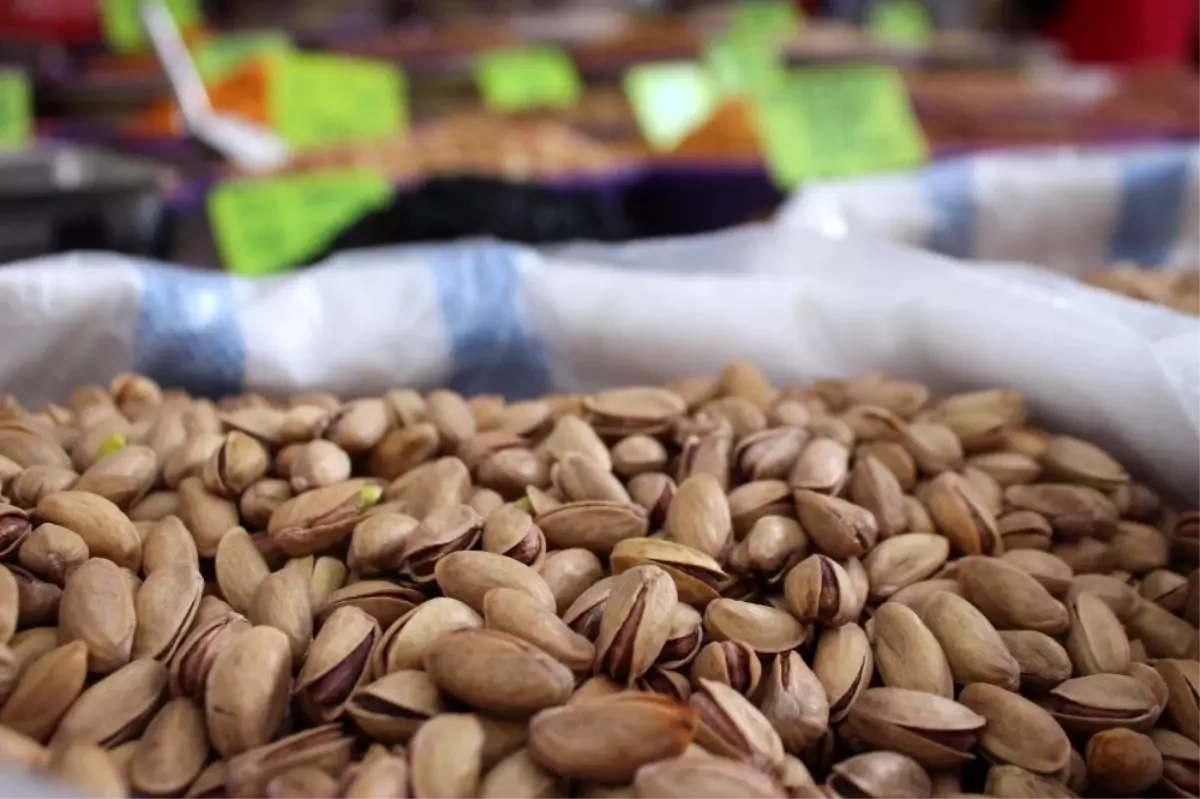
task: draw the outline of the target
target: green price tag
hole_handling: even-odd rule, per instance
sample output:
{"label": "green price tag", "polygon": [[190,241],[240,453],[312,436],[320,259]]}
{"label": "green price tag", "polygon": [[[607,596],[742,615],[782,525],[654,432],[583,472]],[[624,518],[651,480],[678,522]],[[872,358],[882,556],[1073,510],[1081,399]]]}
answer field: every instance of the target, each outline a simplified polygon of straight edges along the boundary
{"label": "green price tag", "polygon": [[885,45],[900,47],[923,47],[929,43],[933,34],[933,26],[928,10],[920,0],[891,0],[872,5],[867,20],[867,27],[872,38]]}
{"label": "green price tag", "polygon": [[[101,23],[105,39],[110,47],[119,52],[128,52],[143,49],[147,42],[139,11],[142,0],[100,0]],[[183,30],[196,27],[202,23],[203,17],[200,0],[165,0],[166,5],[177,25]]]}
{"label": "green price tag", "polygon": [[488,53],[480,56],[475,65],[476,82],[484,104],[490,109],[504,113],[518,112],[539,108],[568,108],[577,104],[582,93],[582,84],[576,68],[565,51],[554,46],[531,46]]}
{"label": "green price tag", "polygon": [[776,46],[768,42],[743,36],[725,36],[710,42],[705,51],[705,62],[719,90],[726,94],[751,94],[772,89],[780,85],[786,74],[782,57]]}
{"label": "green price tag", "polygon": [[208,213],[212,232],[224,265],[229,271],[248,276],[260,276],[280,272],[325,246],[341,231],[364,213],[387,203],[391,195],[390,186],[382,176],[367,172],[344,172],[229,181],[217,186],[208,197]]}
{"label": "green price tag", "polygon": [[745,37],[757,40],[771,39],[777,43],[790,39],[802,29],[802,14],[795,4],[786,0],[743,0],[733,8],[728,30],[733,36],[740,38]]}
{"label": "green price tag", "polygon": [[675,62],[638,65],[627,70],[623,78],[623,87],[645,139],[656,150],[663,151],[673,149],[690,133],[709,118],[717,103],[717,92],[712,80],[702,65],[692,62]]}
{"label": "green price tag", "polygon": [[24,148],[33,136],[32,96],[29,81],[23,73],[3,70],[0,74],[0,150],[10,150]]}
{"label": "green price tag", "polygon": [[208,39],[196,48],[194,57],[201,75],[208,81],[218,81],[247,63],[262,57],[285,53],[291,49],[291,42],[285,33],[273,32],[246,34],[225,34]]}
{"label": "green price tag", "polygon": [[321,54],[284,53],[276,55],[270,83],[270,117],[276,130],[286,141],[300,148],[386,139],[395,136],[406,128],[408,120],[407,82],[402,72],[391,64],[363,59]]}
{"label": "green price tag", "polygon": [[928,159],[927,145],[900,76],[894,68],[881,65],[854,65],[805,69],[789,74],[785,83],[776,90],[758,98],[758,121],[766,162],[776,184],[788,191],[803,181],[814,178],[834,178],[917,166]]}

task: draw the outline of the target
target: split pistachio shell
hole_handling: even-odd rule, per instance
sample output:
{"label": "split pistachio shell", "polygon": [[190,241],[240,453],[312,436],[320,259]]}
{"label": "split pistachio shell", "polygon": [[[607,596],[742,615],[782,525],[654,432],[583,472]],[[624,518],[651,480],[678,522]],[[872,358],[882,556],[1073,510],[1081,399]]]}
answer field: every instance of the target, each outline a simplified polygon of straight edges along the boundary
{"label": "split pistachio shell", "polygon": [[971,750],[987,720],[966,706],[944,697],[900,688],[883,687],[866,689],[851,709],[847,721],[848,732],[867,748],[887,749],[906,755],[927,768],[936,768],[960,765],[974,759]]}
{"label": "split pistachio shell", "polygon": [[869,685],[874,668],[873,654],[866,633],[856,624],[851,623],[843,626],[826,630],[820,634],[813,660],[813,671],[823,686],[828,699],[831,722],[838,722],[845,718],[861,694]]}
{"label": "split pistachio shell", "polygon": [[[307,715],[318,723],[327,723],[339,717],[357,686],[365,680],[369,668],[371,654],[380,637],[380,628],[376,619],[357,607],[339,607],[328,618],[312,642],[296,677],[295,693]],[[288,655],[290,663],[290,645]]]}
{"label": "split pistachio shell", "polygon": [[759,703],[760,709],[780,736],[786,750],[791,753],[802,752],[818,741],[828,728],[830,713],[829,703],[822,682],[805,663],[798,653],[794,651],[776,655],[763,679]]}
{"label": "split pistachio shell", "polygon": [[667,574],[674,581],[679,600],[702,607],[718,597],[722,588],[730,579],[716,560],[691,547],[671,541],[646,538],[634,538],[622,541],[614,547],[610,556],[610,566],[615,576],[637,566],[652,566]]}
{"label": "split pistachio shell", "polygon": [[656,566],[634,566],[615,579],[601,616],[596,648],[595,670],[627,684],[646,672],[662,651],[671,629],[671,614],[678,597],[675,584],[667,573]]}

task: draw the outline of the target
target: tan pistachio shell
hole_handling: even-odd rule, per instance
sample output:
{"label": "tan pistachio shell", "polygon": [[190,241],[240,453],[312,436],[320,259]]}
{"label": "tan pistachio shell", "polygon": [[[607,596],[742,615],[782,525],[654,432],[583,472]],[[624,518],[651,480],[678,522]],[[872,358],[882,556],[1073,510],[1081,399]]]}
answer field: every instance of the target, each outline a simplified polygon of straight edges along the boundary
{"label": "tan pistachio shell", "polygon": [[664,528],[669,539],[713,558],[721,557],[727,549],[732,538],[732,522],[728,501],[719,481],[712,474],[698,473],[690,476],[679,485],[667,511]]}
{"label": "tan pistachio shell", "polygon": [[442,636],[461,629],[478,629],[483,627],[483,620],[479,614],[461,601],[445,597],[435,597],[417,606],[393,623],[382,635],[372,657],[372,671],[377,677],[397,670],[422,668],[425,653],[434,642]]}
{"label": "tan pistachio shell", "polygon": [[167,690],[167,668],[158,662],[146,658],[131,662],[98,681],[82,693],[62,718],[50,741],[51,748],[74,743],[92,743],[104,747],[113,747],[138,737],[165,699]]}
{"label": "tan pistachio shell", "polygon": [[437,583],[445,595],[462,601],[478,613],[483,611],[484,598],[488,592],[496,588],[509,588],[524,592],[544,606],[548,611],[555,611],[557,603],[549,587],[538,573],[527,565],[506,556],[484,551],[461,551],[448,554],[438,560],[434,573]]}
{"label": "tan pistachio shell", "polygon": [[954,682],[950,667],[940,643],[914,610],[897,602],[886,602],[878,608],[872,619],[872,639],[875,664],[885,685],[927,692],[950,698],[954,696]]}
{"label": "tan pistachio shell", "polygon": [[0,711],[0,724],[40,742],[47,740],[71,705],[83,691],[87,675],[87,651],[85,642],[76,640],[47,652],[27,667]]}
{"label": "tan pistachio shell", "polygon": [[517,637],[496,630],[465,629],[441,636],[425,651],[424,668],[441,690],[474,708],[503,715],[528,715],[540,709],[565,703],[574,687],[574,677],[568,668],[541,650]]}
{"label": "tan pistachio shell", "polygon": [[67,580],[59,606],[59,639],[62,644],[74,640],[81,640],[87,645],[89,670],[98,674],[106,674],[114,671],[129,662],[132,655],[137,620],[131,583],[117,565],[106,559],[92,558],[75,570]]}
{"label": "tan pistachio shell", "polygon": [[776,655],[763,679],[759,702],[760,709],[779,734],[786,750],[791,753],[802,752],[818,741],[828,728],[830,712],[829,703],[822,683],[796,651]]}
{"label": "tan pistachio shell", "polygon": [[666,573],[674,582],[680,601],[702,606],[718,597],[722,588],[731,579],[716,560],[693,548],[674,541],[648,538],[632,538],[619,542],[610,553],[610,566],[614,576],[638,566],[653,566]]}
{"label": "tan pistachio shell", "polygon": [[142,552],[142,540],[133,524],[117,505],[99,495],[78,491],[62,491],[44,496],[37,504],[37,516],[45,522],[58,524],[75,532],[84,540],[92,557],[108,559],[119,566],[137,570],[141,564]]}
{"label": "tan pistachio shell", "polygon": [[340,716],[354,691],[367,677],[371,654],[380,636],[380,628],[377,620],[355,606],[339,607],[326,620],[312,642],[297,677],[294,690],[307,716],[320,724],[335,720]]}
{"label": "tan pistachio shell", "polygon": [[980,611],[963,598],[946,592],[939,592],[926,600],[921,613],[922,620],[941,645],[956,683],[988,682],[1010,690],[1016,690],[1019,684],[1020,666],[1008,651],[995,628]]}
{"label": "tan pistachio shell", "polygon": [[1019,766],[1039,774],[1050,776],[1057,774],[1067,767],[1070,758],[1071,744],[1065,732],[1047,711],[1019,694],[986,683],[974,683],[964,687],[957,700],[986,719],[988,724],[979,732],[979,745],[992,762]]}
{"label": "tan pistachio shell", "polygon": [[857,624],[852,623],[823,631],[817,640],[817,646],[812,669],[824,688],[829,701],[830,722],[838,722],[846,717],[861,694],[869,685],[874,669],[874,660],[870,644],[866,634]]}
{"label": "tan pistachio shell", "polygon": [[528,751],[534,761],[550,771],[564,776],[610,783],[622,783],[631,780],[642,765],[681,755],[691,742],[698,725],[697,711],[665,697],[652,694],[626,692],[609,697],[542,711],[530,721]]}
{"label": "tan pistachio shell", "polygon": [[1019,568],[999,558],[969,557],[957,561],[957,578],[962,586],[964,596],[999,629],[1032,629],[1052,635],[1060,635],[1070,627],[1070,619],[1066,607],[1051,596],[1041,583]]}
{"label": "tan pistachio shell", "polygon": [[866,689],[853,706],[847,719],[847,733],[874,748],[893,750],[910,757],[928,768],[958,766],[974,758],[970,752],[979,730],[987,724],[986,719],[964,705],[944,697],[901,688],[884,687]]}
{"label": "tan pistachio shell", "polygon": [[148,657],[168,662],[189,630],[198,610],[204,583],[199,571],[190,563],[179,562],[153,572],[143,582],[137,593],[135,601],[136,623],[132,652],[134,658]]}
{"label": "tan pistachio shell", "polygon": [[207,676],[204,698],[208,732],[213,746],[223,757],[229,758],[270,742],[284,720],[291,687],[291,656],[288,639],[282,632],[271,627],[257,626],[241,634],[218,653]]}
{"label": "tan pistachio shell", "polygon": [[1046,634],[1030,630],[999,631],[1000,636],[1006,647],[1019,664],[1022,689],[1034,692],[1045,692],[1069,678],[1072,672],[1072,662],[1067,652],[1059,642]]}
{"label": "tan pistachio shell", "polygon": [[178,795],[193,783],[203,768],[209,751],[204,712],[188,698],[177,698],[168,702],[152,719],[136,746],[128,769],[130,785],[141,793],[151,796]]}
{"label": "tan pistachio shell", "polygon": [[743,642],[760,654],[776,654],[796,649],[808,636],[808,630],[788,612],[764,605],[724,598],[712,601],[706,608],[704,615],[704,628],[713,639],[719,641],[729,640]]}
{"label": "tan pistachio shell", "polygon": [[937,534],[915,532],[895,535],[882,541],[867,554],[863,562],[870,582],[870,596],[877,601],[886,600],[904,588],[932,576],[943,566],[949,556],[950,548],[948,539]]}
{"label": "tan pistachio shell", "polygon": [[502,587],[491,589],[484,598],[483,611],[486,627],[515,635],[540,648],[575,672],[583,672],[589,669],[595,657],[595,647],[588,639],[571,630],[551,609],[546,608],[544,604],[523,591]]}
{"label": "tan pistachio shell", "polygon": [[425,672],[414,670],[402,670],[388,674],[373,682],[360,686],[355,692],[347,706],[347,713],[357,726],[375,740],[390,744],[407,743],[424,722],[444,711],[444,704],[432,679]]}

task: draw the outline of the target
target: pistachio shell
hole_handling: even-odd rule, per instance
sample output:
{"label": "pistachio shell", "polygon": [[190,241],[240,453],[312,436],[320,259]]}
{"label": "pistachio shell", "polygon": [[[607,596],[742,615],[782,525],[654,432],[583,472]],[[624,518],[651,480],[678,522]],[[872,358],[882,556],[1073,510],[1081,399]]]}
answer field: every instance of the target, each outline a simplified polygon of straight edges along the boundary
{"label": "pistachio shell", "polygon": [[329,616],[312,642],[296,679],[295,691],[306,714],[317,723],[328,723],[340,716],[354,691],[366,679],[372,651],[381,635],[377,620],[356,607],[340,607]]}
{"label": "pistachio shell", "polygon": [[258,626],[244,632],[218,653],[207,676],[204,698],[208,732],[214,748],[226,759],[268,743],[279,729],[286,713],[291,680],[291,655],[287,638],[282,632],[270,627]]}
{"label": "pistachio shell", "polygon": [[917,613],[906,606],[896,602],[887,602],[878,608],[872,620],[874,659],[884,685],[922,691],[952,698],[954,693],[953,677],[945,654],[939,642]]}
{"label": "pistachio shell", "polygon": [[484,598],[489,591],[495,588],[510,588],[524,592],[551,611],[555,610],[556,602],[554,596],[540,575],[530,567],[511,558],[489,552],[477,551],[461,551],[448,554],[438,560],[434,573],[438,584],[445,595],[461,600],[477,612],[482,612]]}
{"label": "pistachio shell", "polygon": [[155,571],[146,578],[139,589],[135,601],[137,619],[131,657],[138,658],[145,657],[169,661],[188,631],[197,612],[204,585],[202,577],[194,565],[186,562],[179,562]]}
{"label": "pistachio shell", "polygon": [[0,712],[0,724],[43,743],[57,727],[64,714],[83,690],[87,674],[87,648],[83,641],[73,641],[48,652],[28,666]]}
{"label": "pistachio shell", "polygon": [[985,718],[988,724],[979,732],[979,744],[990,760],[996,763],[1016,765],[1042,775],[1054,775],[1066,767],[1070,759],[1071,746],[1066,734],[1051,715],[1047,711],[1016,693],[986,683],[975,683],[965,687],[959,694],[958,701]]}
{"label": "pistachio shell", "polygon": [[87,644],[89,670],[98,674],[108,674],[129,662],[134,644],[136,624],[136,612],[130,582],[118,567],[110,561],[93,557],[74,571],[67,581],[59,608],[59,639],[63,644],[73,640],[81,640]]}
{"label": "pistachio shell", "polygon": [[783,611],[768,606],[722,598],[710,603],[704,612],[704,629],[717,641],[730,640],[745,643],[759,654],[773,654],[785,652],[795,649],[807,638],[808,632],[794,617]]}
{"label": "pistachio shell", "polygon": [[44,521],[58,524],[75,532],[84,540],[92,557],[108,559],[119,566],[136,570],[141,564],[142,540],[133,524],[115,504],[100,495],[77,491],[62,491],[43,497],[37,506],[37,516]]}
{"label": "pistachio shell", "polygon": [[203,711],[188,698],[176,698],[167,703],[150,722],[135,749],[129,768],[130,784],[138,791],[151,796],[177,795],[183,792],[201,772],[208,754],[209,748]]}
{"label": "pistachio shell", "polygon": [[574,678],[569,669],[539,649],[514,636],[497,631],[466,629],[442,636],[432,643],[424,657],[425,670],[441,690],[473,707],[494,713],[512,715],[528,715],[540,709],[565,703],[574,686]]}
{"label": "pistachio shell", "polygon": [[103,747],[113,747],[138,737],[166,697],[167,681],[167,668],[157,661],[142,659],[133,661],[97,682],[82,693],[62,718],[50,741],[51,747],[58,747],[73,743],[93,743]]}

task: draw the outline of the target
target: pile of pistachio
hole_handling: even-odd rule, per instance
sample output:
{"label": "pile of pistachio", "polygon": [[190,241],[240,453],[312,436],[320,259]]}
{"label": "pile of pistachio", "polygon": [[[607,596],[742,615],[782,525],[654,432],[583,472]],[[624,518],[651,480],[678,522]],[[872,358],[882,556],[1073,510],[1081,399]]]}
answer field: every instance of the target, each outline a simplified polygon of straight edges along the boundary
{"label": "pile of pistachio", "polygon": [[1200,515],[1172,509],[1094,444],[1031,427],[1023,397],[1003,388],[934,398],[923,385],[878,375],[775,388],[753,364],[737,362],[716,377],[529,401],[406,390],[345,402],[321,393],[280,400],[250,394],[210,403],[129,374],[32,413],[7,403],[0,429],[0,770],[71,782],[86,796],[293,797],[941,797],[1196,796],[1200,785],[1198,632]]}

